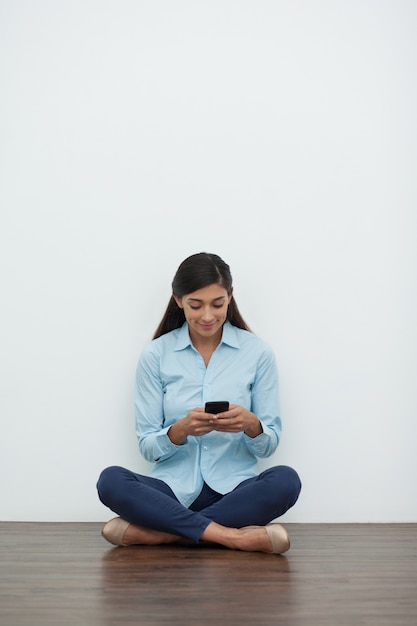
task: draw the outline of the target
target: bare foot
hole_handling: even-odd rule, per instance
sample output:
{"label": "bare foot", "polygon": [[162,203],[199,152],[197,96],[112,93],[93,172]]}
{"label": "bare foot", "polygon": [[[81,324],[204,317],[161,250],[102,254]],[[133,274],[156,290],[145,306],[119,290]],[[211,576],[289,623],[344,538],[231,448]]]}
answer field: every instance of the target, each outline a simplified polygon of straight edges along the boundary
{"label": "bare foot", "polygon": [[238,529],[238,535],[236,544],[236,548],[245,551],[258,551],[271,553],[273,549],[271,541],[266,531],[265,527],[259,526],[257,527],[250,527]]}
{"label": "bare foot", "polygon": [[117,516],[105,524],[102,530],[102,535],[106,540],[114,545],[125,546],[138,544],[147,545],[156,545],[168,543],[173,543],[180,540],[178,536],[134,525]]}
{"label": "bare foot", "polygon": [[200,538],[205,541],[209,541],[220,544],[233,549],[238,549],[248,551],[259,551],[272,552],[272,544],[264,527],[260,526],[247,527],[239,529],[226,527],[211,521]]}
{"label": "bare foot", "polygon": [[125,546],[138,544],[143,545],[156,545],[174,543],[180,540],[182,538],[177,536],[147,528],[130,524],[127,528],[123,536],[123,544]]}
{"label": "bare foot", "polygon": [[[269,524],[265,526],[250,526],[238,529],[223,526],[214,522],[210,522],[200,537],[201,541],[219,544],[229,548],[252,552],[256,551],[279,554],[286,552],[290,546],[289,538],[285,528],[278,524]],[[112,544],[125,546],[134,545],[158,545],[184,542],[188,543],[192,541],[179,536],[132,524],[118,517],[107,522],[102,530],[103,537]]]}
{"label": "bare foot", "polygon": [[238,529],[225,527],[211,521],[200,538],[206,541],[211,541],[233,549],[237,549],[247,551],[258,551],[268,553],[282,554],[288,550],[290,546],[289,538],[285,529],[280,524],[270,524],[267,526],[250,526]]}

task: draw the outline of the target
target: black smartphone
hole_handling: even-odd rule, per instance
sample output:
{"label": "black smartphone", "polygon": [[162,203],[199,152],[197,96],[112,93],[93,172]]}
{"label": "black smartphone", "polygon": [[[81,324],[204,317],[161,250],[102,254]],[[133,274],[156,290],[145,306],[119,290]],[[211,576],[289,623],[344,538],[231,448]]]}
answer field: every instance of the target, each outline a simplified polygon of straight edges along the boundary
{"label": "black smartphone", "polygon": [[205,411],[206,413],[215,414],[221,413],[227,411],[229,408],[229,402],[227,401],[214,401],[212,402],[206,402],[205,405]]}

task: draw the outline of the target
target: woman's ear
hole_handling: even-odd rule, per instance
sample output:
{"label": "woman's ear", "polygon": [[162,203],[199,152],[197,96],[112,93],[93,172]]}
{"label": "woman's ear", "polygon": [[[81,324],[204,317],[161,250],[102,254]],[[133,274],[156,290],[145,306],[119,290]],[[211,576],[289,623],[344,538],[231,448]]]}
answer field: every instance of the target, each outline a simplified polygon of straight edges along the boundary
{"label": "woman's ear", "polygon": [[179,308],[183,308],[182,302],[182,298],[179,297],[174,294],[173,293],[173,297],[175,301]]}

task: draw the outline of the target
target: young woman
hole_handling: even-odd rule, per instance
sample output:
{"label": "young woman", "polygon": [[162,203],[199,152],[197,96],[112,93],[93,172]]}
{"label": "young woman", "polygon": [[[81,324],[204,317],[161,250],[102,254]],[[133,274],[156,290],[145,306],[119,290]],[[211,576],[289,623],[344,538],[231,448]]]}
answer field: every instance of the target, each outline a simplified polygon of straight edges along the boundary
{"label": "young woman", "polygon": [[[200,253],[187,258],[179,267],[172,284],[172,296],[152,342],[144,350],[139,360],[136,381],[136,419],[139,448],[144,458],[154,464],[148,477],[120,467],[109,467],[102,472],[97,485],[100,500],[119,516],[111,520],[103,527],[102,534],[111,544],[127,546],[134,544],[154,545],[188,540],[215,543],[234,549],[281,554],[289,549],[290,543],[286,530],[279,524],[270,522],[282,515],[295,504],[302,486],[297,473],[288,466],[274,466],[259,474],[256,459],[270,456],[278,446],[281,429],[278,405],[278,383],[274,355],[267,344],[249,330],[240,313],[233,296],[232,279],[229,266],[216,254]],[[229,408],[216,414],[205,411],[207,401],[229,401]]]}

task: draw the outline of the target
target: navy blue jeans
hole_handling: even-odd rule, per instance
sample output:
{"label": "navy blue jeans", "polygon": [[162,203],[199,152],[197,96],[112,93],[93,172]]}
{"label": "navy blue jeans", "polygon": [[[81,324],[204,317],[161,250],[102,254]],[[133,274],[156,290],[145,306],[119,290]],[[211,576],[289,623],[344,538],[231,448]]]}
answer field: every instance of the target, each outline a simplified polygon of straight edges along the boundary
{"label": "navy blue jeans", "polygon": [[207,525],[213,521],[225,526],[236,528],[251,525],[265,525],[283,514],[296,503],[301,489],[301,483],[296,471],[287,466],[271,467],[255,477],[245,480],[232,491],[224,495],[215,492],[208,485],[204,484],[202,491],[189,508],[184,507],[177,499],[169,486],[161,480],[137,474],[119,466],[111,466],[102,472],[97,484],[98,494],[102,503],[128,522],[156,530],[188,538],[198,542]]}

